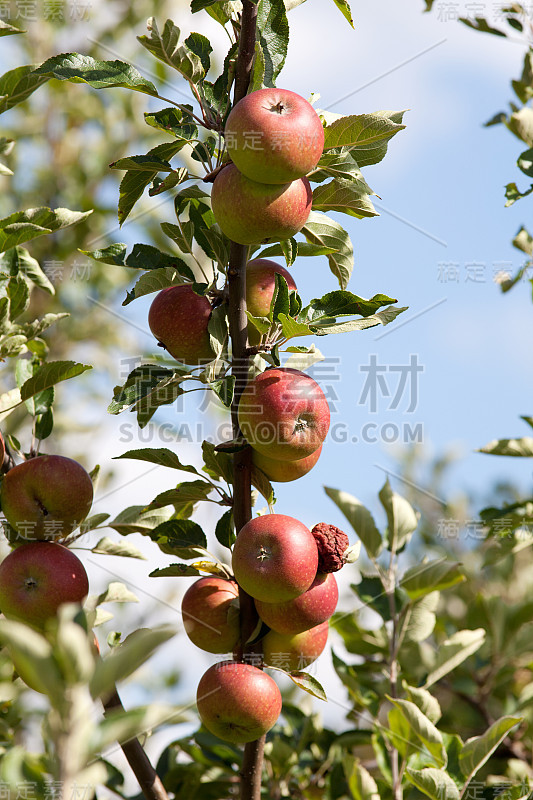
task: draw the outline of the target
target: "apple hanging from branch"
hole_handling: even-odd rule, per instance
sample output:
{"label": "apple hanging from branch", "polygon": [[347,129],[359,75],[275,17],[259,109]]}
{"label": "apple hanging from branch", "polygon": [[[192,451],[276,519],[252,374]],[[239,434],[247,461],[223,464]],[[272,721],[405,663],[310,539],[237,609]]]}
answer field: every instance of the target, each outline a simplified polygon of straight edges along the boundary
{"label": "apple hanging from branch", "polygon": [[237,168],[250,179],[263,183],[282,184],[302,177],[315,168],[322,154],[324,145],[324,130],[320,118],[309,102],[299,95],[289,90],[274,88],[264,88],[247,95],[234,106],[225,124],[225,139],[227,151]]}
{"label": "apple hanging from branch", "polygon": [[165,288],[157,294],[150,307],[148,317],[148,323],[151,331],[158,341],[168,352],[176,360],[189,365],[198,365],[213,360],[214,354],[211,348],[208,326],[212,311],[212,306],[207,297],[196,294],[190,285],[185,284]]}

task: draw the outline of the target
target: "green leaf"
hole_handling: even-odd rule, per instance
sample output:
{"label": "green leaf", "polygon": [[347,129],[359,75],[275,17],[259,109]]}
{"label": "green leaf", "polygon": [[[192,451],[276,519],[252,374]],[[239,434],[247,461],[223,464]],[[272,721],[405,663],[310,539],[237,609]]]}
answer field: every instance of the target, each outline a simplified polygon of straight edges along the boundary
{"label": "green leaf", "polygon": [[202,575],[202,573],[196,568],[190,565],[180,563],[176,563],[163,568],[159,568],[149,573],[149,577],[189,577]]}
{"label": "green leaf", "polygon": [[392,306],[383,310],[359,320],[345,320],[331,324],[327,322],[322,322],[317,325],[315,332],[319,335],[336,334],[349,332],[357,330],[364,330],[381,324],[385,326],[396,319],[397,316],[407,310],[409,307],[396,307]]}
{"label": "green leaf", "polygon": [[0,37],[24,33],[27,31],[15,27],[7,23],[0,19]]}
{"label": "green leaf", "polygon": [[144,506],[132,506],[127,508],[120,512],[114,520],[107,525],[122,535],[127,535],[138,532],[144,535],[149,534],[157,526],[168,519],[173,512],[172,508],[148,510]]}
{"label": "green leaf", "polygon": [[156,649],[175,635],[176,630],[168,626],[152,629],[139,629],[128,636],[123,643],[114,648],[106,658],[98,661],[95,670],[90,686],[91,693],[94,699],[113,693],[116,682],[127,678],[149,659]]}
{"label": "green leaf", "polygon": [[334,211],[347,214],[360,219],[378,215],[370,199],[370,194],[374,194],[363,179],[357,180],[348,180],[341,178],[336,178],[329,183],[319,185],[313,192],[313,209],[319,211]]}
{"label": "green leaf", "polygon": [[159,525],[151,531],[150,538],[158,544],[162,552],[177,556],[178,558],[189,559],[205,555],[205,550],[207,546],[207,540],[205,534],[200,526],[191,520],[173,519]]}
{"label": "green leaf", "polygon": [[405,572],[400,582],[401,588],[405,590],[411,599],[416,599],[436,590],[441,591],[464,581],[466,576],[461,572],[461,564],[457,562],[450,562],[445,557],[431,561],[425,560],[421,563],[412,567]]}
{"label": "green leaf", "polygon": [[434,591],[415,601],[411,607],[411,611],[404,635],[405,641],[418,643],[423,641],[429,637],[433,632],[436,622],[436,611],[440,595],[439,591]]}
{"label": "green leaf", "polygon": [[123,603],[136,603],[140,600],[128,588],[125,584],[116,581],[110,583],[106,590],[90,600],[89,605],[94,608],[102,604],[114,602]]}
{"label": "green leaf", "polygon": [[345,289],[349,281],[354,266],[353,247],[349,235],[339,224],[325,215],[312,211],[302,231],[307,241],[311,244],[326,248],[332,251],[327,256],[330,269],[338,280],[341,289]]}
{"label": "green leaf", "polygon": [[325,127],[325,138],[324,151],[340,147],[349,147],[359,166],[363,165],[357,155],[360,150],[364,163],[368,163],[366,153],[379,143],[389,139],[405,128],[403,124],[396,121],[402,112],[375,112],[377,113],[354,115],[341,117]]}
{"label": "green leaf", "polygon": [[487,33],[501,37],[506,37],[506,33],[492,26],[482,17],[477,17],[474,19],[459,17],[459,21],[471,28],[477,31]]}
{"label": "green leaf", "polygon": [[264,59],[264,73],[263,82],[265,86],[273,87],[284,64],[287,53],[289,37],[289,27],[283,0],[259,0],[257,7],[257,31],[256,38],[260,45]]}
{"label": "green leaf", "polygon": [[529,148],[529,149],[521,153],[517,161],[517,165],[521,171],[529,177],[533,177],[533,148]]}
{"label": "green leaf", "polygon": [[442,715],[441,709],[438,700],[427,690],[417,687],[410,686],[403,680],[403,687],[408,694],[408,699],[412,701],[434,725],[438,722]]}
{"label": "green leaf", "polygon": [[389,701],[398,709],[409,725],[415,735],[429,752],[439,767],[444,767],[447,763],[447,756],[443,741],[442,735],[435,726],[414,703],[409,700],[398,699],[388,696]]}
{"label": "green leaf", "polygon": [[95,553],[134,558],[143,560],[147,560],[141,551],[128,542],[116,542],[107,537],[104,537],[99,540],[95,546],[91,548],[91,552]]}
{"label": "green leaf", "polygon": [[523,437],[518,439],[507,439],[493,440],[477,451],[488,454],[518,457],[533,457],[533,437]]}
{"label": "green leaf", "polygon": [[194,466],[183,464],[175,453],[167,448],[143,448],[141,449],[128,451],[118,456],[113,459],[134,459],[144,461],[158,465],[194,474],[200,474]]}
{"label": "green leaf", "polygon": [[460,796],[458,788],[451,777],[444,770],[428,767],[421,770],[417,770],[408,768],[406,771],[406,776],[410,782],[420,791],[429,797],[433,800],[459,800]]}
{"label": "green leaf", "polygon": [[164,252],[153,246],[144,244],[135,244],[130,254],[126,255],[127,246],[122,243],[116,243],[103,249],[92,251],[79,250],[84,254],[102,263],[128,267],[145,270],[153,270],[161,268],[175,268],[184,278],[194,281],[194,274],[188,265],[181,259],[175,255]]}
{"label": "green leaf", "polygon": [[48,77],[34,74],[34,65],[24,65],[11,70],[0,76],[0,114],[8,110],[18,104],[26,100],[35,90],[48,81]]}
{"label": "green leaf", "polygon": [[257,91],[265,87],[264,78],[265,80],[265,55],[261,46],[260,42],[256,40],[255,45],[255,53],[248,91],[250,93]]}
{"label": "green leaf", "polygon": [[155,112],[145,113],[144,117],[146,124],[157,129],[162,130],[175,136],[176,138],[185,140],[185,144],[197,138],[198,134],[198,129],[192,117],[193,109],[192,105],[184,104],[180,108],[168,107]]}
{"label": "green leaf", "polygon": [[390,611],[389,598],[383,587],[383,585],[379,577],[371,576],[363,576],[361,580],[358,584],[351,584],[352,590],[356,593],[363,604],[377,613],[382,617],[384,621],[391,621]]}
{"label": "green leaf", "polygon": [[149,509],[163,508],[169,505],[173,505],[178,509],[189,504],[207,500],[209,495],[213,490],[212,484],[204,480],[197,480],[195,481],[179,483],[176,488],[167,490],[159,494],[148,506]]}
{"label": "green leaf", "polygon": [[13,658],[19,665],[30,683],[41,688],[50,698],[59,699],[64,696],[64,683],[61,673],[52,653],[52,647],[45,637],[27,625],[11,620],[1,619],[0,624],[0,642],[7,646]]}
{"label": "green leaf", "polygon": [[21,246],[17,246],[0,253],[0,271],[12,275],[22,274],[28,278],[37,286],[51,295],[55,295],[55,289],[42,269],[37,261],[30,254],[26,249]]}
{"label": "green leaf", "polygon": [[506,737],[510,730],[522,721],[522,717],[505,716],[493,723],[483,735],[470,738],[465,743],[459,757],[459,762],[461,770],[464,776],[470,780],[486,762],[499,745]]}
{"label": "green leaf", "polygon": [[77,223],[87,218],[93,212],[74,212],[64,208],[51,209],[46,207],[40,207],[16,212],[7,217],[0,220],[0,252],[4,252],[17,245],[43,235],[51,233]]}
{"label": "green leaf", "polygon": [[328,496],[334,502],[344,515],[362,542],[370,558],[377,558],[382,550],[382,538],[380,533],[376,526],[371,513],[360,502],[357,498],[345,492],[331,488],[325,486],[325,491]]}
{"label": "green leaf", "polygon": [[120,87],[144,93],[154,97],[158,97],[157,89],[151,82],[146,80],[134,67],[121,61],[99,61],[87,56],[74,53],[68,53],[52,57],[35,69],[33,75],[53,77],[59,80],[68,80],[75,83],[85,83],[96,89]]}
{"label": "green leaf", "polygon": [[48,362],[41,366],[20,388],[21,399],[25,401],[62,381],[75,377],[92,368],[91,366],[81,364],[70,361],[60,361],[56,362]]}
{"label": "green leaf", "polygon": [[353,800],[380,800],[378,787],[374,779],[357,758],[348,754],[343,757],[343,766],[345,775],[349,788]]}
{"label": "green leaf", "polygon": [[170,20],[166,20],[162,34],[158,29],[155,18],[151,16],[146,23],[150,36],[137,36],[138,41],[156,57],[164,63],[172,67],[179,72],[191,83],[197,83],[205,77],[206,71],[201,58],[185,44],[179,45],[180,29]]}
{"label": "green leaf", "polygon": [[[127,711],[123,710],[108,712],[104,720],[100,721],[97,727],[93,729],[90,744],[90,753],[99,759],[101,752],[116,742],[120,744],[141,736],[150,734],[161,725],[174,725],[186,721],[187,717],[181,708],[154,703],[145,707],[141,706]],[[78,778],[77,786],[86,785],[80,783]]]}
{"label": "green leaf", "polygon": [[530,256],[533,256],[533,238],[529,232],[522,226],[512,241],[513,246],[518,249]]}
{"label": "green leaf", "polygon": [[381,307],[397,302],[395,299],[382,294],[374,295],[371,299],[366,300],[346,290],[339,290],[330,292],[319,298],[314,298],[302,311],[299,318],[313,325],[323,322],[330,324],[341,316],[359,315],[366,318],[372,316]]}
{"label": "green leaf", "polygon": [[472,630],[469,629],[458,631],[439,645],[433,669],[427,678],[422,688],[427,689],[457,667],[461,663],[478,650],[484,643],[486,634],[484,629],[480,628]]}
{"label": "green leaf", "polygon": [[398,552],[407,544],[418,524],[418,516],[407,500],[396,493],[392,491],[388,478],[379,493],[379,497],[387,515],[388,525],[388,537],[387,548],[392,551]]}
{"label": "green leaf", "polygon": [[204,440],[202,443],[202,453],[204,464],[204,471],[212,478],[216,480],[220,478],[224,479],[228,483],[233,483],[233,460],[231,456],[226,453],[216,450],[215,445],[211,442]]}
{"label": "green leaf", "polygon": [[[118,218],[120,225],[126,220],[136,203],[142,195],[147,185],[152,182],[160,171],[168,172],[172,170],[167,160],[183,149],[187,141],[179,139],[171,142],[166,142],[155,147],[145,156],[132,156],[116,162],[111,166],[120,169],[127,169],[120,185],[119,193]],[[188,171],[184,167],[176,173],[177,177],[176,182],[180,183],[188,179]]]}
{"label": "green leaf", "polygon": [[218,542],[224,547],[231,548],[236,538],[236,536],[232,509],[230,509],[224,513],[221,518],[217,521],[215,529],[215,536]]}
{"label": "green leaf", "polygon": [[522,192],[517,187],[516,183],[513,182],[506,185],[505,190],[505,194],[506,200],[505,207],[510,207],[517,201],[529,195],[533,192],[533,183],[530,188]]}
{"label": "green leaf", "polygon": [[333,1],[337,7],[341,12],[352,28],[354,28],[354,25],[350,7],[347,0],[333,0]]}
{"label": "green leaf", "polygon": [[209,386],[215,393],[226,408],[230,408],[233,401],[236,378],[234,375],[226,375],[224,378],[210,382]]}
{"label": "green leaf", "polygon": [[297,686],[313,696],[319,699],[327,702],[327,696],[321,684],[315,677],[304,671],[298,671],[294,672],[286,673]]}
{"label": "green leaf", "polygon": [[359,181],[363,179],[362,173],[355,159],[350,150],[338,149],[323,153],[315,170],[308,174],[308,180],[315,182],[321,182],[331,177]]}
{"label": "green leaf", "polygon": [[8,281],[7,288],[7,296],[9,300],[9,312],[10,320],[13,321],[25,311],[29,305],[30,295],[30,289],[27,281],[23,275],[18,275],[13,277]]}
{"label": "green leaf", "polygon": [[264,473],[254,465],[252,463],[251,476],[251,484],[257,489],[267,502],[270,507],[275,503],[275,497],[274,490],[270,482]]}
{"label": "green leaf", "polygon": [[140,427],[144,427],[160,405],[171,404],[183,391],[179,385],[184,375],[177,370],[172,370],[156,365],[147,364],[133,369],[124,385],[115,387],[113,399],[108,408],[108,412],[112,414],[118,414],[128,408],[133,408],[138,411]]}
{"label": "green leaf", "polygon": [[170,286],[181,284],[185,282],[178,271],[173,267],[163,267],[165,268],[154,269],[142,275],[136,283],[131,291],[127,292],[127,296],[121,305],[125,306],[132,302],[140,297],[159,291]]}

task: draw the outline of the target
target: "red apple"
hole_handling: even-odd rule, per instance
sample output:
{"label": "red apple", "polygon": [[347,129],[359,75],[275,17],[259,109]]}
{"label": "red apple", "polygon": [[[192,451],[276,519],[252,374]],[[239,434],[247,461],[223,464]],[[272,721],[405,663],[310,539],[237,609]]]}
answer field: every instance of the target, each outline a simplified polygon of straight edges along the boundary
{"label": "red apple", "polygon": [[328,622],[324,622],[314,628],[294,635],[282,634],[272,630],[262,640],[264,662],[268,665],[290,671],[298,671],[304,669],[316,660],[321,654],[326,646],[328,635]]}
{"label": "red apple", "polygon": [[234,242],[247,245],[268,241],[278,241],[290,238],[300,231],[308,219],[312,205],[312,193],[310,185],[305,177],[292,182],[278,185],[259,183],[244,176],[234,165],[230,163],[217,176],[213,184],[211,197],[213,214],[223,233]]}
{"label": "red apple", "polygon": [[186,364],[196,365],[213,360],[214,354],[211,348],[208,325],[212,311],[212,307],[207,297],[196,294],[190,285],[180,285],[166,288],[159,292],[151,304],[148,316],[148,323],[151,331],[158,341],[169,353],[175,359]]}
{"label": "red apple", "polygon": [[255,605],[260,618],[273,630],[281,634],[297,634],[315,627],[329,620],[336,608],[338,600],[338,587],[333,574],[318,573],[308,590],[294,599],[281,603],[273,603],[256,600]]}
{"label": "red apple", "polygon": [[225,653],[232,652],[239,639],[239,612],[236,603],[238,599],[238,588],[235,583],[216,576],[202,577],[193,583],[184,594],[181,607],[183,622],[186,633],[191,641],[198,647],[210,653]]}
{"label": "red apple", "polygon": [[236,167],[250,179],[267,184],[282,184],[302,177],[315,168],[323,151],[324,143],[324,129],[318,114],[306,100],[292,91],[274,88],[264,88],[247,95],[236,104],[228,117],[225,128],[225,139],[228,152]]}
{"label": "red apple", "polygon": [[305,458],[313,453],[320,447],[328,432],[330,420],[328,403],[320,387],[311,377],[300,371],[288,368],[274,368],[263,372],[247,385],[241,397],[238,414],[241,430],[252,448],[269,457],[283,461],[292,461]]}
{"label": "red apple", "polygon": [[90,511],[93,499],[93,488],[91,478],[82,466],[75,460],[60,455],[43,455],[28,460],[14,467],[4,475],[0,492],[0,500],[3,512],[9,523],[23,538],[31,540],[58,539],[66,537],[80,525]]}
{"label": "red apple", "polygon": [[241,528],[233,548],[232,560],[233,570],[238,584],[252,597],[267,602],[282,602],[298,596],[308,589],[316,576],[318,559],[318,552],[315,540],[308,528],[301,522],[289,516],[278,514],[267,514],[251,520]]}
{"label": "red apple", "polygon": [[282,461],[268,457],[256,450],[253,450],[252,457],[253,464],[259,468],[271,482],[288,482],[299,479],[310,471],[316,464],[320,456],[322,449],[322,444],[314,453],[306,457],[292,461]]}
{"label": "red apple", "polygon": [[[248,262],[246,270],[246,298],[247,310],[255,317],[267,317],[270,311],[270,307],[276,285],[276,273],[286,279],[289,291],[295,291],[297,287],[289,271],[272,260],[259,258]],[[250,324],[247,331],[250,344],[258,344],[260,339],[260,333]]]}
{"label": "red apple", "polygon": [[89,587],[87,575],[82,563],[75,554],[61,544],[54,542],[33,542],[21,545],[11,552],[0,564],[0,609],[6,618],[13,619],[29,624],[37,628],[43,628],[47,620],[55,616],[59,607],[65,603],[81,603],[87,595]]}
{"label": "red apple", "polygon": [[271,677],[255,666],[233,661],[226,661],[211,666],[200,680],[197,692],[197,705],[200,718],[207,729],[222,740],[239,744],[256,740],[273,727],[281,712],[282,702],[281,694],[277,685]]}

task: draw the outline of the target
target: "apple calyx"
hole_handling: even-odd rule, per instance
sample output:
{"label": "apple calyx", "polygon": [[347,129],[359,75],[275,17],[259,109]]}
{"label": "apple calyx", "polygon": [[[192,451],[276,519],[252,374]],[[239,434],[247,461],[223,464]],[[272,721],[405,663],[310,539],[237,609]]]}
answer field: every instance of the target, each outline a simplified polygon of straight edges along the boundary
{"label": "apple calyx", "polygon": [[318,523],[311,530],[317,544],[319,556],[318,565],[318,571],[324,573],[336,572],[344,566],[345,562],[344,555],[349,546],[349,540],[347,535],[340,529],[333,525],[325,523]]}

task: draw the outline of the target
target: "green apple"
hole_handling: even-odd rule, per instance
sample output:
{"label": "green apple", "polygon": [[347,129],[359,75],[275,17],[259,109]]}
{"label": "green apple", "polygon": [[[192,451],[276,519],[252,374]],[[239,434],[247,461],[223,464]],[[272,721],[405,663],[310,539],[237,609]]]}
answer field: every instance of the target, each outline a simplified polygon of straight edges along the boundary
{"label": "green apple", "polygon": [[180,285],[165,288],[157,294],[151,305],[148,316],[148,323],[151,331],[161,345],[178,361],[191,365],[197,365],[214,360],[214,354],[211,348],[208,326],[212,311],[212,307],[207,297],[195,293],[190,285]]}
{"label": "green apple", "polygon": [[233,661],[226,661],[215,664],[208,669],[199,682],[197,693],[197,707],[202,722],[209,731],[222,740],[238,744],[255,741],[272,728],[281,713],[282,701],[280,690],[272,678],[260,669],[252,665]]}
{"label": "green apple", "polygon": [[60,455],[45,455],[32,458],[12,468],[3,477],[0,495],[2,510],[9,524],[24,538],[30,540],[53,540],[65,538],[82,523],[90,511],[93,499],[93,488],[91,478],[82,466],[75,460]]}
{"label": "green apple", "polygon": [[264,661],[266,665],[283,669],[290,672],[305,669],[319,657],[326,646],[328,635],[328,622],[326,621],[316,627],[297,634],[282,634],[272,630],[262,639]]}
{"label": "green apple", "polygon": [[247,385],[240,399],[238,417],[241,430],[253,449],[270,458],[282,461],[293,461],[305,458],[315,452],[320,447],[328,432],[330,420],[328,403],[320,387],[312,378],[301,371],[289,368],[272,368],[262,373]]}
{"label": "green apple", "polygon": [[303,458],[291,461],[281,461],[267,456],[257,450],[253,450],[252,457],[253,464],[259,468],[271,482],[288,482],[296,480],[307,474],[316,464],[320,456],[322,449],[322,444],[313,454]]}
{"label": "green apple", "polygon": [[324,143],[324,129],[318,114],[304,98],[289,90],[274,88],[264,88],[247,95],[236,104],[228,117],[225,127],[226,148],[233,162],[242,173],[251,179],[263,183],[282,184],[302,177],[315,168],[323,151]]}
{"label": "green apple", "polygon": [[313,536],[307,527],[295,518],[279,514],[267,514],[249,520],[240,530],[233,548],[232,563],[234,574],[238,584],[253,598],[269,602],[282,602],[298,596],[308,589],[316,576],[318,561],[318,550]]}
{"label": "green apple", "polygon": [[65,603],[82,603],[87,595],[89,589],[88,578],[82,562],[66,547],[56,542],[44,542],[23,543],[10,553],[0,564],[0,610],[6,618],[24,622],[38,629],[43,629],[47,621],[55,616],[59,607]]}
{"label": "green apple", "polygon": [[232,163],[222,169],[214,180],[211,197],[213,214],[223,233],[231,240],[239,244],[247,245],[270,241],[279,241],[291,238],[303,228],[310,214],[312,205],[312,191],[308,180],[304,177],[289,183],[276,185],[261,183],[247,179]]}
{"label": "green apple", "polygon": [[279,633],[289,635],[297,634],[315,627],[329,620],[336,608],[338,600],[338,587],[333,573],[324,574],[319,572],[308,590],[294,599],[281,603],[273,603],[256,600],[255,605],[260,618],[273,630]]}
{"label": "green apple", "polygon": [[238,595],[238,587],[235,583],[216,576],[198,578],[188,589],[183,596],[181,608],[183,623],[187,635],[194,644],[205,651],[218,654],[232,652],[237,644],[240,635],[239,622]]}

